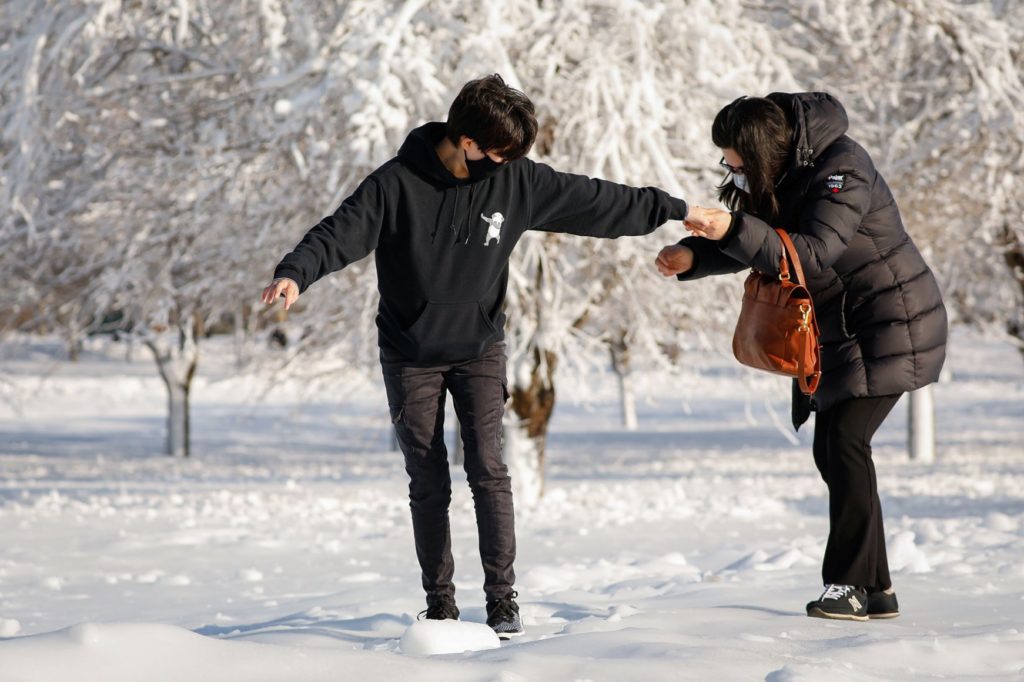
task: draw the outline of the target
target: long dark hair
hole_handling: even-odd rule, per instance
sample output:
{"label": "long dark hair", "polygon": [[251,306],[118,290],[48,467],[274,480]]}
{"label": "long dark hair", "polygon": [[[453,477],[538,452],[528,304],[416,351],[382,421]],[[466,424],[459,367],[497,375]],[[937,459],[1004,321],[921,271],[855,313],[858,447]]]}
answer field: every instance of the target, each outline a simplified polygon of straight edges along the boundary
{"label": "long dark hair", "polygon": [[482,151],[499,153],[507,160],[514,160],[525,156],[534,142],[538,127],[533,103],[524,93],[507,85],[499,74],[493,74],[465,84],[451,105],[447,122],[447,136],[457,146],[462,135],[475,141]]}
{"label": "long dark hair", "polygon": [[792,147],[793,128],[782,108],[769,99],[744,97],[734,101],[722,109],[715,118],[712,127],[712,138],[715,145],[722,149],[731,148],[740,156],[750,192],[737,189],[730,176],[719,187],[719,199],[731,209],[747,211],[763,219],[774,220],[779,217],[779,206],[774,187],[785,171]]}

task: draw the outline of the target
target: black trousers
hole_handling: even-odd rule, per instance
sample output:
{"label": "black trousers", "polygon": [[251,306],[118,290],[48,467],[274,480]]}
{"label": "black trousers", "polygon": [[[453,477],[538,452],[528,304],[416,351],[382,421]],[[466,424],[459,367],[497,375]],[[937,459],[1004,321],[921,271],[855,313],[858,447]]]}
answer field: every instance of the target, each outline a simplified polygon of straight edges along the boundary
{"label": "black trousers", "polygon": [[815,464],[828,487],[830,528],[822,569],[823,583],[854,585],[873,591],[888,589],[891,585],[886,553],[884,529],[871,446],[872,437],[898,401],[899,395],[848,399],[816,415],[813,448]]}
{"label": "black trousers", "polygon": [[409,477],[409,492],[416,551],[422,574],[422,585],[428,596],[454,596],[454,562],[452,554],[448,511],[451,499],[451,481],[444,437],[445,395],[450,392],[461,427],[465,459],[464,464],[474,501],[479,538],[479,549],[485,577],[484,588],[487,599],[499,599],[511,593],[515,578],[513,567],[516,552],[513,502],[509,475],[502,458],[502,421],[507,392],[505,343],[491,345],[480,357],[461,362],[426,366],[403,362],[382,349],[381,362],[391,416]]}

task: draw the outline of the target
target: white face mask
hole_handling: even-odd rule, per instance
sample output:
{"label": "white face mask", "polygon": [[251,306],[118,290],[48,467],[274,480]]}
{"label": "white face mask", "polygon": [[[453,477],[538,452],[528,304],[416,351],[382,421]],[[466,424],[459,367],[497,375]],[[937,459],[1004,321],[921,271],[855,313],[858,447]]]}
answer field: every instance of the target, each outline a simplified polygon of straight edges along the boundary
{"label": "white face mask", "polygon": [[734,185],[739,189],[749,194],[749,185],[746,176],[741,174],[733,174],[732,180]]}

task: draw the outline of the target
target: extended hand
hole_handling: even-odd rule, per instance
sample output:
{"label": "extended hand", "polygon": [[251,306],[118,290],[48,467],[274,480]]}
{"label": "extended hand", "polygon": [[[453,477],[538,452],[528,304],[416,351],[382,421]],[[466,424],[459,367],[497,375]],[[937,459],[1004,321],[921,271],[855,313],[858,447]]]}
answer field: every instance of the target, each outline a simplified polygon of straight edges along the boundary
{"label": "extended hand", "polygon": [[289,309],[299,296],[299,288],[296,282],[289,278],[279,278],[274,280],[263,290],[261,300],[268,305],[272,305],[278,298],[283,296],[285,300],[285,310]]}
{"label": "extended hand", "polygon": [[732,216],[730,212],[716,208],[705,208],[697,206],[691,206],[684,222],[685,227],[695,236],[703,237],[715,241],[721,240],[727,233],[731,224]]}
{"label": "extended hand", "polygon": [[665,277],[673,276],[687,271],[691,269],[693,265],[693,250],[683,245],[675,244],[664,247],[660,252],[655,263],[658,270]]}

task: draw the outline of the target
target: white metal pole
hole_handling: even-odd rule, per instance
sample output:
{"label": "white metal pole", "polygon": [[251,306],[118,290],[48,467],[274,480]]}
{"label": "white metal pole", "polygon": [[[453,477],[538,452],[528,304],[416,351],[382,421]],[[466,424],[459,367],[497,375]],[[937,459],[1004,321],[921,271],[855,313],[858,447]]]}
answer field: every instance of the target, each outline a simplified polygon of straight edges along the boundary
{"label": "white metal pole", "polygon": [[933,463],[935,459],[935,416],[932,386],[930,384],[908,394],[909,401],[908,410],[908,443],[910,459],[920,463]]}

